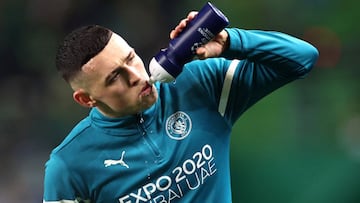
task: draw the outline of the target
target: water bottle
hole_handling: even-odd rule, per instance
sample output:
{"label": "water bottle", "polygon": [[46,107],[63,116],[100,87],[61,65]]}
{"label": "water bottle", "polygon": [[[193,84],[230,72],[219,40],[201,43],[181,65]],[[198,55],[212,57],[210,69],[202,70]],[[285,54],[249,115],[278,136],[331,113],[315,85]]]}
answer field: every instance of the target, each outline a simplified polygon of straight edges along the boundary
{"label": "water bottle", "polygon": [[177,76],[181,73],[184,65],[192,60],[196,54],[196,49],[210,41],[229,24],[227,17],[218,9],[212,4],[208,2],[202,8],[195,17],[195,18],[191,20],[180,34],[175,38],[170,41],[168,47],[159,51],[151,60],[149,65],[150,77],[149,83],[154,83],[155,81],[164,82],[169,82],[174,81]]}

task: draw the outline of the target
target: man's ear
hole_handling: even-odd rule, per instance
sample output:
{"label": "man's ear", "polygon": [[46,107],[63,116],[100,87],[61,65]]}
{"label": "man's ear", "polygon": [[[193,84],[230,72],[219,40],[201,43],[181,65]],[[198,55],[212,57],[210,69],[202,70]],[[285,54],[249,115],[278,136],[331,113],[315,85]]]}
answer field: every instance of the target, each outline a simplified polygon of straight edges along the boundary
{"label": "man's ear", "polygon": [[73,98],[76,102],[82,106],[90,108],[96,106],[96,100],[95,100],[87,93],[84,90],[80,89],[73,92]]}

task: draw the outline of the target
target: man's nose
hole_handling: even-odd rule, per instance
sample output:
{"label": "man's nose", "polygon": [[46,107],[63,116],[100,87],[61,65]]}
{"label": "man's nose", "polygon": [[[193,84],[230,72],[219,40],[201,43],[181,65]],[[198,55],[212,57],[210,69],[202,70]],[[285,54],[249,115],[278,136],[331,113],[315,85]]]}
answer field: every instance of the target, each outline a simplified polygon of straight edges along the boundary
{"label": "man's nose", "polygon": [[134,86],[138,84],[141,80],[141,75],[139,71],[134,67],[129,67],[128,66],[127,71],[129,86]]}

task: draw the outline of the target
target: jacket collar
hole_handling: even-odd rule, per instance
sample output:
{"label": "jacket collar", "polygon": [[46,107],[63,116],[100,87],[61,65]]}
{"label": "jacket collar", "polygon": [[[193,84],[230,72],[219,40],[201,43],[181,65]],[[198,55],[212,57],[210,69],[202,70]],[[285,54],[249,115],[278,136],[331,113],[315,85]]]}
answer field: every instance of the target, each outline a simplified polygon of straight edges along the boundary
{"label": "jacket collar", "polygon": [[127,116],[119,118],[111,118],[104,115],[96,108],[92,108],[90,112],[89,117],[91,121],[91,125],[99,130],[103,131],[107,134],[122,136],[128,136],[138,134],[141,132],[141,128],[147,128],[155,118],[155,113],[157,110],[159,101],[158,101],[148,109],[138,114],[134,115]]}

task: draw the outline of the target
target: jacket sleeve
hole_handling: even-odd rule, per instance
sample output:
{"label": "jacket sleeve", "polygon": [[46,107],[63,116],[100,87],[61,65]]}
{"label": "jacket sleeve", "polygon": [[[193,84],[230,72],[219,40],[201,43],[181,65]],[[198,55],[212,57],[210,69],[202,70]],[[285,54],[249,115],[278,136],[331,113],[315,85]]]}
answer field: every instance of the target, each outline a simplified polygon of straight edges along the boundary
{"label": "jacket sleeve", "polygon": [[229,49],[224,52],[222,56],[228,59],[239,59],[239,63],[234,67],[233,74],[225,74],[224,83],[229,85],[229,91],[225,96],[222,92],[221,97],[225,97],[226,105],[224,115],[227,120],[233,124],[242,113],[255,103],[266,95],[286,84],[296,79],[301,78],[307,75],[314,65],[318,57],[318,52],[316,48],[310,44],[302,40],[283,33],[271,31],[249,30],[245,30],[234,28],[229,28],[225,30],[229,33],[229,41],[230,39]]}
{"label": "jacket sleeve", "polygon": [[52,202],[60,202],[58,203],[67,202],[76,202],[75,191],[74,185],[71,178],[66,166],[61,159],[57,158],[56,156],[52,156],[50,160],[46,163],[45,168],[44,186],[44,190],[43,203]]}

